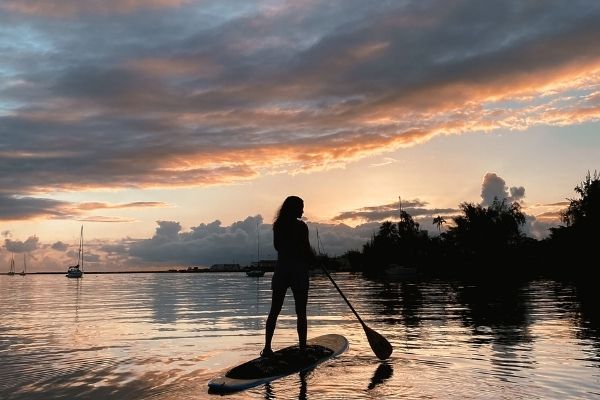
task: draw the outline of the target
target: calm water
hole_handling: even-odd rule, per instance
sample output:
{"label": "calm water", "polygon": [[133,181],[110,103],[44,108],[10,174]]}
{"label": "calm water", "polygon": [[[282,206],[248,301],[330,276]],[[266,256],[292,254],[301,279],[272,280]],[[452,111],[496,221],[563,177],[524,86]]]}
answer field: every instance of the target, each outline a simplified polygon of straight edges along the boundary
{"label": "calm water", "polygon": [[[600,398],[600,335],[597,296],[570,284],[545,281],[506,285],[473,285],[442,281],[412,282],[387,282],[366,280],[357,275],[341,273],[333,275],[368,325],[389,339],[395,350],[391,360],[381,363],[372,353],[361,328],[325,277],[312,277],[309,304],[309,336],[338,332],[349,338],[349,351],[303,376],[297,375],[224,397],[228,399],[537,399],[579,399]],[[59,275],[0,276],[0,399],[190,399],[221,398],[207,393],[207,381],[233,364],[255,357],[262,347],[264,320],[269,308],[270,276],[252,279],[242,274],[135,274],[127,275],[87,275],[83,280],[72,280]],[[289,345],[296,341],[292,296],[287,298],[274,340],[274,348]]]}

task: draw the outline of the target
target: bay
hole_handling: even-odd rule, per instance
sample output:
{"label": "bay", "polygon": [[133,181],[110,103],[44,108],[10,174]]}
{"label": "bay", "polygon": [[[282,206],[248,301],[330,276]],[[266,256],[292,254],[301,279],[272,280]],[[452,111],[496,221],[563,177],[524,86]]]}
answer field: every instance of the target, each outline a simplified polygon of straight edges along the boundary
{"label": "bay", "polygon": [[[305,374],[298,374],[225,397],[229,399],[498,399],[586,399],[600,396],[600,334],[597,300],[594,290],[574,283],[541,279],[521,282],[485,282],[469,283],[446,280],[412,280],[366,279],[359,274],[339,273],[332,275],[367,324],[388,339],[395,348],[391,359],[382,363],[373,355],[362,329],[325,276],[312,276],[309,303],[309,337],[338,332],[349,338],[350,349],[336,359]],[[0,276],[0,399],[202,399],[219,398],[207,392],[207,381],[237,363],[257,356],[262,347],[265,321],[270,303],[270,273],[261,278],[250,278],[241,273],[88,274],[82,279],[68,279],[61,275]],[[297,343],[293,299],[289,292],[275,334],[275,349]]]}

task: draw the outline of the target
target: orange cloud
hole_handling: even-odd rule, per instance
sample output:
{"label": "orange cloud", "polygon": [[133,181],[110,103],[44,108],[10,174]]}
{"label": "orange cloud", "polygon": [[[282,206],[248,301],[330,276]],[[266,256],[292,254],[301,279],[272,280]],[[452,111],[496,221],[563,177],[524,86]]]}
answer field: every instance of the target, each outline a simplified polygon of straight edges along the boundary
{"label": "orange cloud", "polygon": [[[417,12],[417,19],[408,20],[400,9],[388,15],[367,16],[359,25],[344,24],[331,31],[316,32],[307,44],[285,47],[311,31],[299,24],[291,36],[277,31],[290,20],[275,21],[275,17],[296,15],[284,7],[272,6],[264,16],[248,15],[207,31],[192,26],[176,34],[161,32],[155,44],[124,55],[122,46],[91,62],[49,70],[48,87],[40,86],[41,98],[26,91],[19,94],[31,104],[11,111],[4,130],[19,138],[33,131],[30,141],[40,148],[5,152],[10,160],[33,160],[44,168],[30,168],[19,174],[22,182],[0,177],[0,185],[21,193],[108,188],[195,186],[235,183],[266,174],[307,172],[339,167],[358,159],[426,142],[439,135],[457,135],[501,129],[524,130],[537,125],[566,125],[600,120],[599,94],[600,70],[596,25],[585,18],[565,29],[534,30],[520,37],[508,30],[490,42],[496,47],[476,46],[471,37],[447,38],[440,34],[456,25],[448,13]],[[17,12],[68,16],[85,13],[131,12],[135,9],[180,6],[184,1],[127,1],[107,0],[103,2],[10,0],[0,6]],[[400,32],[413,22],[425,31],[412,32],[426,44],[407,42]],[[77,210],[118,207],[114,205],[84,204]],[[303,15],[319,5],[291,7]],[[495,15],[485,15],[484,23],[493,25]],[[412,54],[419,62],[402,58]]]}
{"label": "orange cloud", "polygon": [[147,208],[164,207],[169,206],[165,203],[161,202],[136,202],[121,204],[110,204],[98,202],[88,202],[77,204],[76,208],[83,211],[87,211],[101,209],[110,209],[133,208]]}
{"label": "orange cloud", "polygon": [[117,217],[95,216],[88,216],[90,217],[81,218],[77,219],[77,221],[86,222],[94,222],[115,223],[126,223],[135,222],[135,219]]}

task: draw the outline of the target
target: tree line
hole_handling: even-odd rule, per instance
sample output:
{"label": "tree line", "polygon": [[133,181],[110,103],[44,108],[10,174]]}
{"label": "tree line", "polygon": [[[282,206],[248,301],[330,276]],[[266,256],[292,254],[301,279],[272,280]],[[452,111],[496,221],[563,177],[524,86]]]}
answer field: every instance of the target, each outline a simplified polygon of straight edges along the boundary
{"label": "tree line", "polygon": [[[446,275],[477,274],[501,276],[507,274],[574,273],[588,270],[597,264],[596,246],[600,245],[600,175],[595,171],[592,175],[589,171],[584,180],[574,188],[579,198],[569,199],[569,205],[561,214],[562,225],[551,229],[548,237],[540,240],[527,236],[522,229],[527,219],[519,203],[496,198],[488,207],[468,202],[459,204],[460,214],[448,221],[442,216],[435,217],[432,222],[438,227],[440,235],[430,236],[409,213],[402,211],[398,222],[384,221],[373,237],[358,250],[349,251],[340,258],[350,269],[368,274],[377,274],[394,265],[416,268],[420,272]],[[326,259],[330,267],[335,267],[334,261]]]}

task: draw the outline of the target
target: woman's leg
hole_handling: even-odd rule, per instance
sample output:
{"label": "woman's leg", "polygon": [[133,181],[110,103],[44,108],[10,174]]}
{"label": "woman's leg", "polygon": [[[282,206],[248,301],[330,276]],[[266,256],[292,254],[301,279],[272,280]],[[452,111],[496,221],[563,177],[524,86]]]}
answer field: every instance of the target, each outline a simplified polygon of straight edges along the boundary
{"label": "woman's leg", "polygon": [[266,324],[265,345],[264,349],[268,351],[271,350],[271,344],[275,329],[277,319],[282,307],[284,301],[287,288],[273,288],[272,293],[272,298],[270,311],[267,320]]}
{"label": "woman's leg", "polygon": [[308,275],[300,284],[292,286],[292,290],[295,302],[295,308],[297,316],[297,330],[300,349],[305,349],[307,340],[307,311],[308,291],[309,287],[308,282]]}

